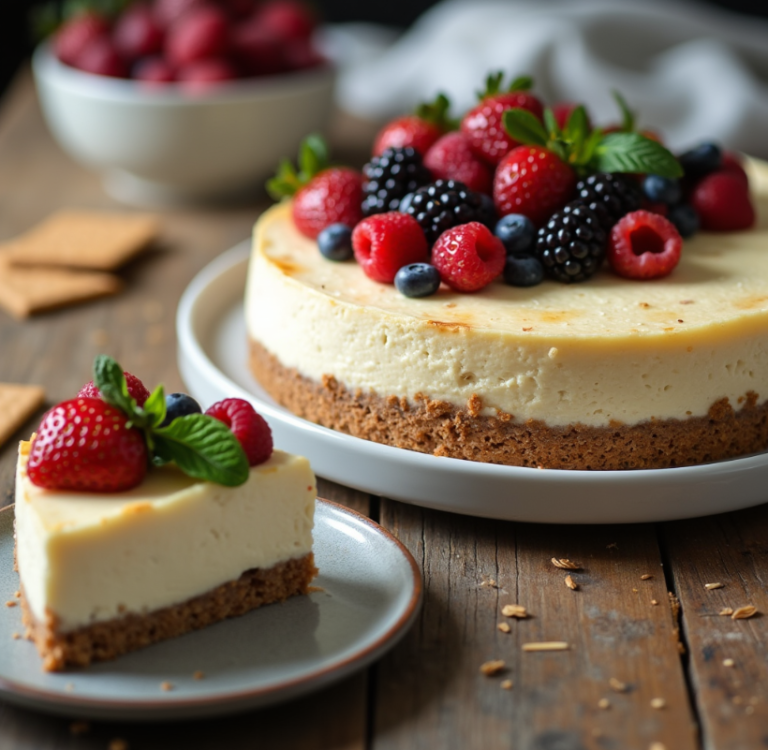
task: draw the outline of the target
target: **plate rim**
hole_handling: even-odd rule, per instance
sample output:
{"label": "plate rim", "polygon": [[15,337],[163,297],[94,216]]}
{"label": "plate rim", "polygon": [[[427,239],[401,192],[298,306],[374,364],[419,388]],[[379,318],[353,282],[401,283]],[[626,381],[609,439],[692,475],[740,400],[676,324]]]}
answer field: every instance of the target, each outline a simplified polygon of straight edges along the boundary
{"label": "plate rim", "polygon": [[[317,503],[369,527],[372,532],[394,546],[408,564],[412,586],[411,594],[395,622],[383,633],[365,647],[330,665],[266,687],[231,691],[217,696],[131,700],[127,699],[97,699],[22,685],[0,674],[0,696],[12,702],[16,698],[24,698],[23,705],[52,710],[65,708],[75,711],[91,711],[90,716],[101,714],[116,717],[122,714],[121,720],[169,720],[186,718],[180,713],[200,709],[209,709],[202,717],[244,710],[249,706],[258,707],[291,699],[328,685],[370,665],[400,641],[410,629],[419,613],[423,599],[423,578],[414,557],[400,540],[374,520],[355,510],[335,502],[317,496]],[[15,515],[15,502],[0,509],[0,515]],[[70,671],[73,679],[88,673],[81,671]],[[260,699],[271,696],[273,700],[261,702]]]}

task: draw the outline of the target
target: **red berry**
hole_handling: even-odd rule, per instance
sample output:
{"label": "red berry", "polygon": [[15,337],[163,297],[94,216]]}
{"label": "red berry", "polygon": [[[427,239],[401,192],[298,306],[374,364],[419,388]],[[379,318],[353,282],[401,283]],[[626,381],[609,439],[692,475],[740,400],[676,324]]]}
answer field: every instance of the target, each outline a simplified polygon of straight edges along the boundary
{"label": "red berry", "polygon": [[443,131],[438,125],[429,122],[415,115],[406,115],[390,122],[381,129],[374,140],[373,155],[380,156],[386,148],[396,147],[394,148],[412,147],[424,157],[430,147],[443,135]]}
{"label": "red berry", "polygon": [[[147,389],[139,378],[124,370],[124,375],[129,395],[135,400],[138,406],[143,406],[150,394],[149,390]],[[94,398],[101,398],[101,392],[95,385],[93,381],[89,381],[78,392],[77,397]]]}
{"label": "red berry", "polygon": [[467,136],[470,146],[478,157],[493,165],[497,165],[507,153],[520,144],[506,133],[502,123],[502,115],[507,109],[520,108],[527,110],[541,120],[543,116],[543,106],[537,98],[525,91],[515,91],[486,97],[461,120],[461,131]]}
{"label": "red berry", "polygon": [[128,419],[123,412],[98,398],[79,397],[59,404],[44,416],[31,447],[27,468],[29,478],[35,485],[49,489],[101,492],[121,492],[140,484],[146,473],[148,459],[146,446],[141,431],[127,427]]}
{"label": "red berry", "polygon": [[231,35],[231,50],[233,56],[244,73],[251,76],[268,75],[283,72],[287,66],[284,56],[284,46],[278,39],[259,23],[258,18],[254,17],[243,22],[234,25]]}
{"label": "red berry", "polygon": [[499,164],[494,177],[493,196],[499,216],[515,213],[526,215],[536,226],[543,224],[553,213],[561,208],[571,199],[576,183],[576,176],[572,168],[551,151],[539,146],[519,146],[511,151]]}
{"label": "red berry", "polygon": [[491,193],[493,180],[492,173],[488,165],[477,158],[471,149],[465,135],[460,132],[452,132],[443,136],[433,144],[424,157],[424,164],[432,173],[435,179],[454,180],[462,182],[471,190],[487,194]]}
{"label": "red berry", "polygon": [[749,179],[743,165],[742,161],[738,155],[731,152],[723,152],[722,157],[721,166],[719,171],[726,172],[740,178],[747,188],[749,184]]}
{"label": "red berry", "polygon": [[682,245],[682,238],[673,224],[665,218],[657,214],[642,210],[638,210],[625,215],[613,228],[610,235],[607,251],[608,261],[615,272],[624,277],[639,280],[660,278],[669,274],[679,262]]}
{"label": "red berry", "polygon": [[702,229],[712,231],[736,231],[750,228],[755,224],[756,214],[750,198],[748,187],[741,177],[728,171],[717,171],[706,176],[696,184],[690,197],[690,203],[699,216]]}
{"label": "red berry", "polygon": [[242,19],[253,13],[255,6],[255,0],[220,0],[226,11],[230,16],[236,19]]}
{"label": "red berry", "polygon": [[109,31],[108,23],[99,16],[92,13],[85,13],[76,16],[66,22],[56,34],[53,43],[53,49],[55,54],[60,61],[71,66],[75,66],[77,58],[88,44],[98,38],[106,36]]}
{"label": "red berry", "polygon": [[273,451],[273,442],[271,430],[264,418],[256,412],[250,403],[242,399],[232,398],[216,402],[204,413],[222,422],[229,427],[244,449],[250,466],[254,466],[263,463],[269,459]]}
{"label": "red berry", "polygon": [[137,62],[133,70],[133,78],[146,83],[168,83],[176,80],[175,72],[168,62],[163,57],[157,56],[145,58]]}
{"label": "red berry", "polygon": [[502,241],[485,226],[477,222],[471,222],[445,231],[438,239],[433,247],[432,256],[432,264],[440,271],[441,280],[456,291],[467,292],[474,292],[483,288],[501,274],[505,264],[506,252]]}
{"label": "red berry", "polygon": [[[558,126],[563,130],[566,126],[569,118],[572,113],[579,105],[578,103],[570,102],[561,102],[552,106],[552,111]],[[588,117],[588,122],[591,129],[591,124]]]}
{"label": "red berry", "polygon": [[167,29],[189,11],[205,6],[208,0],[155,0],[152,9],[153,14],[157,23],[161,29]]}
{"label": "red berry", "polygon": [[229,27],[225,15],[217,8],[210,6],[205,6],[187,11],[168,31],[165,48],[167,57],[171,64],[180,67],[200,60],[217,57],[224,53],[228,45]]}
{"label": "red berry", "polygon": [[206,93],[222,82],[232,80],[237,77],[237,72],[229,61],[220,58],[200,60],[181,67],[178,71],[176,78],[181,84],[184,90],[190,93]]}
{"label": "red berry", "polygon": [[116,50],[126,61],[132,62],[141,57],[158,54],[161,50],[163,43],[163,33],[156,21],[154,15],[147,5],[136,5],[130,7],[117,19],[113,31],[113,39]]}
{"label": "red berry", "polygon": [[77,57],[74,64],[79,69],[97,75],[122,78],[128,75],[127,67],[115,48],[113,43],[109,37],[103,36],[90,41]]}
{"label": "red berry", "polygon": [[397,271],[405,265],[425,261],[429,253],[429,247],[422,229],[413,216],[397,212],[390,212],[371,216],[361,221],[353,231],[352,242],[355,257],[367,276],[373,280],[384,283],[393,283]]}
{"label": "red berry", "polygon": [[317,66],[327,62],[325,58],[315,49],[310,40],[296,39],[285,41],[282,46],[283,59],[288,70],[301,70]]}
{"label": "red berry", "polygon": [[292,207],[293,218],[298,230],[311,239],[315,239],[321,230],[334,223],[341,223],[353,228],[362,218],[362,175],[353,169],[341,167],[322,170],[294,195]]}
{"label": "red berry", "polygon": [[257,8],[256,13],[259,23],[271,33],[282,41],[295,40],[307,40],[312,34],[317,23],[314,15],[304,3],[293,0],[269,0]]}

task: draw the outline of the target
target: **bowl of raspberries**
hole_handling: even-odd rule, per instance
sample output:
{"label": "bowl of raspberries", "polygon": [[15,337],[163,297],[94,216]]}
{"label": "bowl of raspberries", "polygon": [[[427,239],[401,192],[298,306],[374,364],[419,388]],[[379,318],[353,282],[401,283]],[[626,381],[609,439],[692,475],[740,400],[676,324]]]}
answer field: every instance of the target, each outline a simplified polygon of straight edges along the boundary
{"label": "bowl of raspberries", "polygon": [[276,153],[294,152],[307,129],[324,131],[330,115],[335,74],[332,66],[317,50],[313,41],[317,23],[314,13],[300,0],[143,0],[109,4],[120,9],[105,12],[104,3],[80,4],[76,13],[66,18],[33,55],[33,70],[42,108],[52,134],[69,156],[100,173],[108,193],[125,202],[157,205],[224,199],[256,188],[274,167]]}

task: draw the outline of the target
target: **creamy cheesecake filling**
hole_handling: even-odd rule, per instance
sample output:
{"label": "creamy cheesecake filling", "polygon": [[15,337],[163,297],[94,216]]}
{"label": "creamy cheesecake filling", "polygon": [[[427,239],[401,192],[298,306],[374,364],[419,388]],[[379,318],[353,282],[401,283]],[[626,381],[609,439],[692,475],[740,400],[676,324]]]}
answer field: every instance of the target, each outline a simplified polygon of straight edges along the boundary
{"label": "creamy cheesecake filling", "polygon": [[313,517],[316,494],[315,479],[306,459],[275,450],[269,461],[251,469],[250,478],[243,486],[231,488],[194,480],[170,466],[152,471],[141,486],[124,493],[102,494],[46,491],[32,484],[25,473],[29,443],[21,443],[17,472],[15,509],[18,565],[29,610],[41,622],[54,615],[60,633],[119,617],[127,613],[145,613],[186,601],[240,577],[245,570],[264,568],[311,553]]}
{"label": "creamy cheesecake filling", "polygon": [[286,367],[317,383],[331,375],[349,390],[413,400],[421,395],[462,408],[476,395],[482,396],[483,415],[510,414],[518,421],[537,420],[554,427],[577,423],[594,427],[706,416],[712,405],[725,399],[737,410],[747,394],[757,394],[757,405],[767,402],[768,391],[768,170],[762,165],[752,167],[752,182],[758,194],[759,226],[754,230],[729,234],[701,234],[686,242],[681,262],[670,277],[652,282],[627,281],[605,271],[585,284],[567,286],[549,281],[530,289],[513,288],[499,282],[472,296],[443,290],[428,299],[407,299],[390,286],[371,282],[355,263],[332,263],[321,257],[315,244],[296,232],[287,205],[274,206],[258,223],[247,285],[245,317],[249,335]]}

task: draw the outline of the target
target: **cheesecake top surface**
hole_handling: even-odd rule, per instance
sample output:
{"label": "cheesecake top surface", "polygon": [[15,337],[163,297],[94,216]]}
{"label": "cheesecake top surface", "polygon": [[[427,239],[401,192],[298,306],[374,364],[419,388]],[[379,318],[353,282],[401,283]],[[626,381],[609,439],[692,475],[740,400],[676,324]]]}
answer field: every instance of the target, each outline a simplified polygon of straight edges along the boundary
{"label": "cheesecake top surface", "polygon": [[476,294],[461,294],[442,287],[433,297],[417,299],[404,298],[393,286],[371,281],[354,261],[338,263],[324,259],[314,242],[302,236],[291,221],[289,203],[277,205],[260,220],[257,247],[277,273],[325,296],[332,303],[376,309],[445,330],[485,329],[524,337],[541,337],[555,341],[561,337],[612,338],[630,335],[660,339],[674,333],[693,333],[716,326],[724,336],[729,335],[729,323],[738,323],[740,332],[751,326],[756,332],[768,325],[768,164],[754,161],[748,164],[750,183],[758,214],[757,224],[752,230],[728,233],[700,233],[684,242],[680,263],[667,278],[649,281],[627,280],[616,275],[606,267],[585,283],[566,285],[550,280],[531,288],[511,287],[498,280]]}

